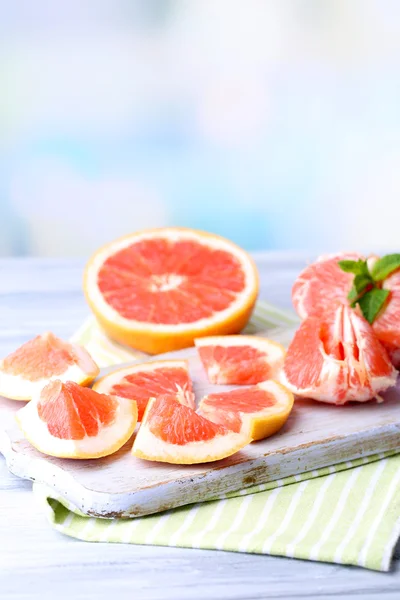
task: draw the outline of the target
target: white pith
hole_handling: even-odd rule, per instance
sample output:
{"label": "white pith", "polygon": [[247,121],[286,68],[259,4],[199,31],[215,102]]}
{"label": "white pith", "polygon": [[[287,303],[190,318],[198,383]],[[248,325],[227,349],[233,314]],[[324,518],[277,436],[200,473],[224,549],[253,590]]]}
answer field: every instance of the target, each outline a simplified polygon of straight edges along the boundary
{"label": "white pith", "polygon": [[152,275],[152,283],[149,288],[153,291],[168,291],[177,288],[184,281],[184,277],[179,275],[173,274],[167,274],[163,275]]}
{"label": "white pith", "polygon": [[24,407],[18,411],[16,416],[18,424],[26,437],[40,451],[51,456],[72,457],[81,454],[88,458],[92,455],[95,456],[110,448],[116,451],[127,441],[132,434],[136,423],[137,412],[135,404],[130,400],[118,397],[118,405],[114,421],[108,426],[100,425],[99,435],[91,437],[87,436],[80,440],[68,440],[57,438],[50,434],[46,423],[39,416],[37,407],[40,397],[40,392]]}
{"label": "white pith", "polygon": [[[143,232],[117,241],[99,251],[92,259],[87,271],[86,288],[88,296],[106,320],[117,323],[126,329],[140,330],[147,331],[150,325],[153,330],[162,333],[191,331],[202,330],[208,326],[220,322],[225,322],[230,315],[247,306],[249,295],[253,295],[258,286],[257,277],[253,264],[247,253],[227,240],[218,237],[204,236],[193,231],[170,228],[166,228],[162,230]],[[144,321],[138,321],[124,318],[105,301],[97,283],[98,273],[103,264],[108,257],[129,246],[144,239],[156,239],[161,238],[173,241],[192,240],[209,247],[226,251],[234,255],[239,261],[245,275],[245,287],[226,309],[215,313],[212,317],[204,318],[190,323],[168,324],[161,324]]]}
{"label": "white pith", "polygon": [[69,366],[65,372],[59,375],[55,375],[35,381],[31,381],[23,378],[22,375],[14,375],[0,371],[0,395],[9,398],[13,398],[30,399],[36,394],[41,391],[41,389],[51,381],[56,380],[61,380],[62,382],[71,381],[78,383],[85,380],[89,374],[82,370],[78,365],[74,364]]}

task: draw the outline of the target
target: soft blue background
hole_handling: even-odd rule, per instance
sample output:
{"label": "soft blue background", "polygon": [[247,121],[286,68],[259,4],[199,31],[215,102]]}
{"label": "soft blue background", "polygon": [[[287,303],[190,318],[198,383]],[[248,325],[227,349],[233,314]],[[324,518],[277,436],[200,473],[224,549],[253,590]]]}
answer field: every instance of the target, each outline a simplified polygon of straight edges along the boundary
{"label": "soft blue background", "polygon": [[210,230],[230,237],[248,249],[303,249],[326,252],[337,249],[399,249],[400,171],[400,3],[395,0],[141,0],[71,0],[67,2],[0,0],[0,255],[84,255],[114,237],[148,226],[181,225]]}

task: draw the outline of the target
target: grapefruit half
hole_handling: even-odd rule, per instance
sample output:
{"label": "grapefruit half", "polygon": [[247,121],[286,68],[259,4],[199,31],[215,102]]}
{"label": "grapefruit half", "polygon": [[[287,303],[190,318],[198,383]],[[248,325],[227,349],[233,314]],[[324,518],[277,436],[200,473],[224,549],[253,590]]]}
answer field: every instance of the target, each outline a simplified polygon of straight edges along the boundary
{"label": "grapefruit half", "polygon": [[171,395],[149,400],[141,426],[134,442],[132,451],[135,456],[146,460],[164,462],[176,464],[195,464],[220,460],[232,455],[252,441],[249,431],[244,428],[239,432],[234,432],[221,425],[212,422],[198,414],[192,409],[179,403]]}
{"label": "grapefruit half", "polygon": [[283,365],[284,357],[286,352],[283,346],[265,338],[241,335],[231,335],[200,338],[195,340],[195,344],[199,352],[200,357],[210,382],[216,384],[249,385],[258,383],[276,377]]}
{"label": "grapefruit half", "polygon": [[155,361],[131,366],[116,370],[100,379],[94,384],[93,389],[100,393],[116,395],[136,401],[138,406],[138,420],[141,421],[148,402],[152,397],[156,398],[165,395],[173,395],[180,403],[195,409],[195,400],[188,368],[187,360],[171,360],[169,361]]}
{"label": "grapefruit half", "polygon": [[335,404],[343,404],[349,401],[363,402],[379,396],[379,393],[396,384],[397,374],[384,347],[379,341],[369,323],[354,310],[345,305],[340,305],[333,311],[327,311],[321,317],[315,316],[307,317],[302,323],[296,333],[288,349],[284,365],[282,381],[292,392],[300,396]]}
{"label": "grapefruit half", "polygon": [[100,324],[113,339],[148,353],[155,354],[179,349],[193,345],[194,338],[204,336],[237,333],[245,326],[250,316],[258,294],[258,275],[253,261],[245,251],[226,239],[209,233],[183,228],[161,228],[132,234],[113,242],[99,250],[88,262],[84,277],[84,289],[87,300]]}
{"label": "grapefruit half", "polygon": [[100,394],[88,388],[81,387],[73,382],[62,383],[59,379],[51,382],[28,404],[17,412],[17,421],[25,436],[34,447],[45,454],[56,457],[81,459],[96,458],[109,455],[120,449],[133,434],[137,421],[137,406],[135,402],[122,398]]}
{"label": "grapefruit half", "polygon": [[270,380],[248,388],[240,388],[224,392],[209,394],[202,399],[199,406],[199,413],[211,421],[222,425],[236,432],[240,432],[244,424],[249,422],[252,440],[259,440],[270,436],[277,432],[286,422],[292,409],[294,401],[293,394],[282,385],[275,381]]}
{"label": "grapefruit half", "polygon": [[99,368],[85,349],[77,344],[71,344],[60,339],[50,332],[46,332],[27,342],[0,362],[0,395],[9,398],[17,400],[29,400],[50,381],[56,379],[63,381],[73,381],[82,385],[89,385],[99,373]]}

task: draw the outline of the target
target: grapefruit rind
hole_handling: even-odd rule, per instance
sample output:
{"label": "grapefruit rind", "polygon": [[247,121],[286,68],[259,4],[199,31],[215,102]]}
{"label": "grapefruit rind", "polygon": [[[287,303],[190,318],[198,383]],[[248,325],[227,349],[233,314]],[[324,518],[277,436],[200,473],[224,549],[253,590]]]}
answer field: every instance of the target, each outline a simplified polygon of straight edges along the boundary
{"label": "grapefruit rind", "polygon": [[[259,287],[258,274],[255,264],[249,254],[232,242],[222,237],[202,231],[176,227],[152,229],[128,235],[102,247],[90,258],[84,273],[84,291],[86,299],[101,326],[114,340],[151,354],[156,354],[185,348],[193,345],[194,338],[216,334],[221,335],[238,333],[248,322],[256,301]],[[117,252],[141,240],[158,238],[174,240],[191,240],[216,249],[224,250],[232,254],[240,261],[245,277],[245,287],[227,308],[216,313],[211,317],[201,319],[197,321],[172,325],[138,321],[125,318],[106,302],[98,286],[98,273],[106,260]]]}
{"label": "grapefruit rind", "polygon": [[[294,397],[291,391],[277,381],[269,380],[254,386],[272,394],[276,400],[275,404],[253,413],[237,412],[241,419],[244,427],[250,429],[250,433],[252,440],[257,441],[271,436],[281,429],[288,419],[292,410],[294,402]],[[207,403],[208,396],[206,396],[200,401],[198,412],[206,418],[216,423],[224,425],[224,417],[225,409],[216,407]]]}
{"label": "grapefruit rind", "polygon": [[[236,335],[230,335],[226,336],[211,336],[194,339],[196,348],[200,348],[217,346],[225,347],[236,346],[248,346],[259,350],[265,354],[265,362],[270,371],[268,379],[273,379],[277,377],[283,365],[286,350],[282,345],[269,339],[256,336]],[[220,365],[216,362],[208,365],[202,360],[209,381],[214,384],[231,385],[242,383],[223,371],[223,365]]]}
{"label": "grapefruit rind", "polygon": [[44,454],[60,458],[87,459],[104,457],[114,453],[120,449],[132,436],[137,423],[137,407],[136,402],[115,396],[112,397],[118,401],[118,406],[115,418],[109,426],[102,426],[97,436],[87,436],[81,440],[73,440],[61,439],[51,435],[45,422],[38,415],[38,403],[40,399],[40,393],[37,393],[28,404],[17,412],[16,420],[25,437],[31,445]]}
{"label": "grapefruit rind", "polygon": [[34,396],[39,393],[42,388],[51,381],[58,380],[63,382],[72,381],[82,386],[89,386],[101,371],[85,349],[77,344],[71,344],[75,354],[87,363],[88,369],[84,370],[76,364],[69,365],[64,373],[55,375],[34,381],[25,378],[21,375],[15,375],[7,373],[2,370],[3,361],[0,361],[0,396],[19,401],[28,401]]}
{"label": "grapefruit rind", "polygon": [[[97,380],[91,388],[99,393],[108,394],[114,385],[120,384],[125,377],[134,373],[151,372],[160,368],[178,368],[183,369],[189,374],[188,361],[183,359],[178,359],[174,360],[169,360],[151,361],[144,363],[135,364],[130,366],[117,369]],[[180,388],[176,388],[177,400],[183,404],[191,408],[195,409],[194,393],[185,391]],[[172,394],[172,391],[168,391],[167,394]]]}
{"label": "grapefruit rind", "polygon": [[183,445],[175,444],[164,441],[152,433],[149,429],[146,423],[146,418],[157,399],[152,398],[149,402],[147,406],[142,424],[136,436],[131,453],[138,458],[153,461],[175,464],[196,464],[219,461],[234,454],[249,444],[252,440],[250,433],[249,428],[244,428],[240,433],[228,432],[224,435],[218,435],[211,440],[190,442]]}

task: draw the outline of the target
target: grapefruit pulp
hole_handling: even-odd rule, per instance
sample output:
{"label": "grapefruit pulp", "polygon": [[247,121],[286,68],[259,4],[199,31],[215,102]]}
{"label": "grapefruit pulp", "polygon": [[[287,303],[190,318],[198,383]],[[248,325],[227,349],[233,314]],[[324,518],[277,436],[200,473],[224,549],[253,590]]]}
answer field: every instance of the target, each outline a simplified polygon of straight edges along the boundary
{"label": "grapefruit pulp", "polygon": [[48,382],[55,379],[74,381],[82,385],[89,385],[99,373],[99,368],[84,348],[78,345],[65,342],[49,331],[27,342],[0,362],[0,395],[9,398],[19,400],[28,400]]}
{"label": "grapefruit pulp", "polygon": [[213,423],[195,412],[192,408],[182,405],[171,396],[166,396],[149,400],[141,426],[134,442],[132,451],[135,456],[143,459],[178,464],[195,464],[220,460],[232,455],[251,442],[251,437],[248,429],[243,428],[240,432],[234,432],[221,425]]}
{"label": "grapefruit pulp", "polygon": [[244,424],[249,422],[252,440],[259,440],[270,436],[277,432],[286,422],[292,409],[294,400],[292,393],[283,386],[275,381],[269,380],[254,386],[246,388],[240,388],[224,392],[210,394],[202,399],[199,406],[199,413],[210,420],[236,432],[240,432]]}
{"label": "grapefruit pulp", "polygon": [[[305,268],[298,277],[292,289],[292,299],[294,307],[301,318],[309,316],[321,316],[325,310],[329,310],[338,303],[348,304],[347,296],[352,286],[354,275],[345,272],[338,266],[338,261],[346,259],[353,260],[366,259],[357,253],[344,253],[330,256],[322,256],[314,263]],[[396,271],[382,282],[383,289],[388,289],[390,293],[384,308],[372,324],[373,329],[379,339],[386,348],[393,363],[396,367],[400,367],[400,271]],[[368,261],[376,260],[376,256],[371,256]]]}
{"label": "grapefruit pulp", "polygon": [[369,323],[356,311],[345,305],[340,305],[334,310],[325,312],[321,317],[315,316],[307,317],[302,323],[296,333],[288,349],[284,365],[282,382],[295,394],[329,403],[343,404],[349,401],[363,402],[378,396],[379,393],[394,385],[396,381],[397,373],[393,366],[385,349],[379,341]]}
{"label": "grapefruit pulp", "polygon": [[55,379],[44,387],[31,402],[17,412],[17,421],[25,436],[35,448],[47,455],[66,458],[96,458],[109,455],[117,451],[132,435],[137,422],[137,406],[135,402],[122,398],[100,394],[88,388],[82,387],[72,382],[63,382]]}
{"label": "grapefruit pulp", "polygon": [[231,336],[220,336],[200,338],[195,340],[195,344],[199,352],[200,357],[210,382],[216,384],[248,385],[255,384],[276,377],[283,365],[285,350],[283,346],[265,338],[241,335],[233,335]]}
{"label": "grapefruit pulp", "polygon": [[188,370],[188,364],[186,360],[172,360],[168,361],[155,361],[119,369],[101,378],[94,384],[93,389],[100,393],[113,394],[136,401],[138,406],[138,421],[142,420],[145,409],[150,398],[165,395],[175,395],[176,399],[185,405],[194,408],[195,404],[191,381]]}
{"label": "grapefruit pulp", "polygon": [[84,277],[84,289],[87,300],[97,319],[111,338],[140,350],[153,354],[176,350],[193,345],[193,339],[207,335],[238,333],[246,324],[251,314],[258,292],[258,277],[254,263],[246,252],[231,242],[219,236],[185,228],[161,228],[131,234],[100,249],[88,262]]}

